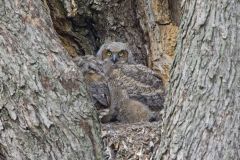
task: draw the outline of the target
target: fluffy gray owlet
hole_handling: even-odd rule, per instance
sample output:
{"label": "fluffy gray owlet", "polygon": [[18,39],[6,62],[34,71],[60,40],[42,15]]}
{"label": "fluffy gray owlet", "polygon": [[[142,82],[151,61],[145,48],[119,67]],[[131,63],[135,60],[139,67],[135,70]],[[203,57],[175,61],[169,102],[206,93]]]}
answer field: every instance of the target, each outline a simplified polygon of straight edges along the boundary
{"label": "fluffy gray owlet", "polygon": [[[130,49],[126,43],[116,42],[112,42],[110,43],[106,43],[102,45],[97,53],[97,59],[93,56],[85,56],[81,63],[78,62],[78,66],[82,69],[86,76],[89,90],[90,94],[97,105],[106,107],[110,105],[110,95],[107,82],[108,82],[107,78],[111,78],[115,84],[121,86],[121,88],[127,92],[129,98],[136,100],[142,103],[147,106],[152,110],[161,110],[163,106],[164,98],[164,89],[162,81],[152,70],[145,66],[140,64],[134,64],[132,53]],[[106,76],[104,73],[104,68],[106,63],[111,65],[112,70],[110,75]]]}
{"label": "fluffy gray owlet", "polygon": [[162,81],[152,70],[147,67],[143,65],[134,63],[133,56],[131,50],[126,43],[116,42],[112,42],[110,43],[106,43],[102,45],[97,53],[97,57],[105,63],[112,64],[112,69],[114,69],[114,73],[113,71],[110,77],[115,79],[115,80],[123,89],[127,91],[129,98],[137,100],[148,106],[153,110],[159,110],[163,107],[164,97],[164,89]]}

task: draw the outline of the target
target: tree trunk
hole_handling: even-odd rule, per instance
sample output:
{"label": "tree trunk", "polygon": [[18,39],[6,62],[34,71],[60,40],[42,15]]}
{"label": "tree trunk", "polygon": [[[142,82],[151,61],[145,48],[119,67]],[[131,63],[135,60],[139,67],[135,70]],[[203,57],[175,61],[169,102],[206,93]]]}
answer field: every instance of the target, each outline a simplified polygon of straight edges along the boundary
{"label": "tree trunk", "polygon": [[42,1],[36,0],[32,1],[28,0],[12,0],[8,1],[4,0],[0,0],[0,94],[1,98],[0,105],[0,159],[17,160],[23,160],[30,159],[34,160],[63,159],[67,160],[72,159],[102,159],[102,155],[100,139],[99,124],[97,120],[96,112],[91,103],[85,87],[81,73],[70,59],[62,45],[53,27],[50,17],[48,7],[43,5]]}
{"label": "tree trunk", "polygon": [[[168,0],[145,0],[143,1],[137,1],[138,7],[138,14],[141,28],[142,28],[145,34],[145,38],[147,41],[146,45],[147,51],[147,55],[148,67],[152,69],[162,78],[165,85],[167,86],[169,78],[169,71],[174,55],[173,51],[174,51],[176,43],[176,37],[178,32],[178,28],[175,23],[174,19],[171,19],[172,12],[176,12],[172,10],[171,11],[169,5]],[[180,7],[176,9],[180,11]]]}
{"label": "tree trunk", "polygon": [[239,0],[226,1],[222,0],[211,1],[193,0],[192,1],[186,0],[184,5],[183,16],[180,28],[180,33],[176,50],[176,56],[171,70],[170,85],[167,97],[166,104],[163,131],[159,148],[154,158],[164,160],[174,159],[181,160],[192,160],[196,159],[213,160],[235,160],[240,159],[240,122],[240,58],[239,54],[240,48],[239,41],[240,43],[240,4]]}

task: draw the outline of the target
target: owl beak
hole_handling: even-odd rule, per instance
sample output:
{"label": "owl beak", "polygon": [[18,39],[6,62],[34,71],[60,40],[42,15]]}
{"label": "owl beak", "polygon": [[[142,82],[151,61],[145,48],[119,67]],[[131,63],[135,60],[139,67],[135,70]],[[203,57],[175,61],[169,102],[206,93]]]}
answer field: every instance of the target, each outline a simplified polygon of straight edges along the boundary
{"label": "owl beak", "polygon": [[113,54],[111,60],[114,64],[118,61],[118,56],[115,54]]}

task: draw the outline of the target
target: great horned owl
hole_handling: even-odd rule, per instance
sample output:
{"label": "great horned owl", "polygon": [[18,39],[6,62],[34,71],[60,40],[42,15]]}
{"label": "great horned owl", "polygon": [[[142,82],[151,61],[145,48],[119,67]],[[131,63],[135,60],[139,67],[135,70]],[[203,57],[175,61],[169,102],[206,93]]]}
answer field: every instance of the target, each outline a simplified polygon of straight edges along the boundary
{"label": "great horned owl", "polygon": [[84,76],[85,82],[87,86],[88,90],[89,93],[94,104],[97,108],[105,108],[109,106],[110,104],[110,99],[109,101],[110,95],[109,90],[107,84],[106,77],[103,71],[103,61],[100,60],[94,56],[90,55],[86,55],[82,57],[78,57],[72,60],[74,60],[74,61],[81,70]]}
{"label": "great horned owl", "polygon": [[[97,54],[97,58],[90,56],[86,56],[80,63],[78,62],[79,67],[83,70],[88,86],[91,95],[95,102],[104,106],[108,106],[115,103],[122,104],[122,101],[129,105],[134,106],[126,109],[130,110],[137,107],[141,108],[145,112],[146,108],[157,111],[161,110],[163,106],[164,96],[164,90],[162,80],[151,70],[145,66],[139,64],[135,64],[133,58],[132,53],[127,44],[119,42],[113,42],[102,45]],[[114,111],[110,111],[110,113],[115,114],[118,113],[115,106]],[[112,96],[113,94],[117,94],[122,96],[122,98],[116,98],[116,95]],[[121,99],[121,101],[115,102],[117,99]],[[145,117],[149,117],[148,112]],[[124,97],[126,94],[128,98]],[[112,117],[116,117],[115,115]]]}

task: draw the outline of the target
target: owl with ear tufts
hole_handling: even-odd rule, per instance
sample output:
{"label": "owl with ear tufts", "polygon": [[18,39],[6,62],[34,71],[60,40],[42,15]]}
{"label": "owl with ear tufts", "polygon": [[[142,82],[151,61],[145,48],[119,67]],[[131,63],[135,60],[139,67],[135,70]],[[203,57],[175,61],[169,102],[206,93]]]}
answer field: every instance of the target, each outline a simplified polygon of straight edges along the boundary
{"label": "owl with ear tufts", "polygon": [[91,56],[86,56],[78,65],[83,72],[85,77],[86,82],[88,86],[90,94],[95,103],[97,103],[103,106],[110,106],[110,110],[109,114],[102,119],[104,123],[114,120],[129,122],[144,121],[150,120],[155,118],[152,113],[156,111],[160,111],[163,107],[165,93],[162,80],[155,74],[152,70],[145,66],[140,64],[135,64],[132,53],[130,49],[126,43],[116,42],[112,42],[110,43],[106,43],[102,45],[97,53],[97,57]]}

